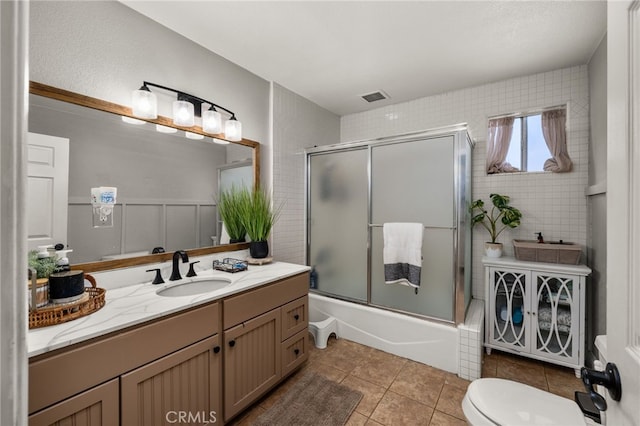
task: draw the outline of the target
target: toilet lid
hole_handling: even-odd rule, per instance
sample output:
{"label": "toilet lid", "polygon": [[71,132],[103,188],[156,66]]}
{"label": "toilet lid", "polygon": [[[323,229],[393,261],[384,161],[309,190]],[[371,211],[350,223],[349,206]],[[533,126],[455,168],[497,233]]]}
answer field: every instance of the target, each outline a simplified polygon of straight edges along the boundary
{"label": "toilet lid", "polygon": [[473,381],[468,387],[467,394],[470,401],[477,410],[497,425],[555,425],[562,426],[585,425],[584,416],[576,403],[571,400],[541,390],[524,384],[502,379],[486,378]]}

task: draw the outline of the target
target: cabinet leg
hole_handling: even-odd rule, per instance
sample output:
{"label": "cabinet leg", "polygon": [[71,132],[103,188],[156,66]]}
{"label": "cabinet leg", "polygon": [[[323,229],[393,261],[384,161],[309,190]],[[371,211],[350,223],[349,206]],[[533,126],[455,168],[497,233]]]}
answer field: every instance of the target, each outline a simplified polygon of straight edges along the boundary
{"label": "cabinet leg", "polygon": [[485,351],[487,355],[491,355],[491,353],[492,349],[488,347],[487,348],[486,346]]}
{"label": "cabinet leg", "polygon": [[575,375],[577,378],[581,378],[581,368],[576,368],[574,369]]}

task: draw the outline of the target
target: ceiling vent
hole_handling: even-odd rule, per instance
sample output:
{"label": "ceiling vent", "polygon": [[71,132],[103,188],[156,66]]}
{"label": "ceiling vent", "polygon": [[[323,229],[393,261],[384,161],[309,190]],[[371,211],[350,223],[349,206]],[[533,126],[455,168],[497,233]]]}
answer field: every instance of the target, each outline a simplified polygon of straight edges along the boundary
{"label": "ceiling vent", "polygon": [[389,96],[384,92],[380,90],[380,91],[373,92],[368,94],[362,95],[361,96],[365,101],[369,102],[369,103],[386,99],[389,99]]}

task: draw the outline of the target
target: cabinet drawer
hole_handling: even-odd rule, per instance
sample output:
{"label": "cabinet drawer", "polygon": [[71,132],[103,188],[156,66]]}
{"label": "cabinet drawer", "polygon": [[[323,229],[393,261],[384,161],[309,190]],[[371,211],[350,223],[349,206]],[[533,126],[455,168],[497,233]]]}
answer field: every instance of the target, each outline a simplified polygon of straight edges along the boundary
{"label": "cabinet drawer", "polygon": [[308,328],[308,295],[287,304],[281,307],[282,322],[281,320],[282,328],[282,339],[285,340],[299,332]]}
{"label": "cabinet drawer", "polygon": [[237,295],[228,298],[223,301],[223,328],[226,330],[243,322],[304,296],[308,293],[309,279],[309,273],[304,273]]}
{"label": "cabinet drawer", "polygon": [[123,332],[117,332],[105,337],[38,357],[29,362],[29,414],[129,371],[219,332],[220,328],[220,314],[219,303],[214,303],[135,327]]}
{"label": "cabinet drawer", "polygon": [[118,378],[93,388],[39,412],[29,416],[29,425],[33,426],[64,425],[68,424],[79,425],[83,424],[113,426],[117,425],[119,421],[119,387]]}
{"label": "cabinet drawer", "polygon": [[281,357],[282,361],[282,373],[283,377],[290,373],[308,359],[309,353],[308,355],[309,342],[308,331],[305,329],[282,343],[282,353]]}

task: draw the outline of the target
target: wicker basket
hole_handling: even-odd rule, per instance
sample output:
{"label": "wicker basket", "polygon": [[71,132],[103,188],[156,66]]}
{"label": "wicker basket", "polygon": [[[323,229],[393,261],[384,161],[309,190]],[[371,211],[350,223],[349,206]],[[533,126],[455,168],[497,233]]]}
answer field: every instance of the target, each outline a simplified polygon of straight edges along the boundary
{"label": "wicker basket", "polygon": [[516,259],[526,261],[567,264],[578,264],[581,256],[581,246],[572,243],[556,244],[548,244],[550,243],[541,244],[536,241],[524,240],[513,240],[514,251]]}
{"label": "wicker basket", "polygon": [[77,301],[65,305],[50,304],[44,307],[29,312],[29,329],[44,327],[58,324],[73,320],[95,312],[103,307],[105,303],[105,296],[106,290],[101,288],[96,287],[95,279],[91,275],[85,274],[85,278],[92,283],[92,287],[85,288],[85,297]]}

